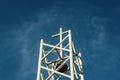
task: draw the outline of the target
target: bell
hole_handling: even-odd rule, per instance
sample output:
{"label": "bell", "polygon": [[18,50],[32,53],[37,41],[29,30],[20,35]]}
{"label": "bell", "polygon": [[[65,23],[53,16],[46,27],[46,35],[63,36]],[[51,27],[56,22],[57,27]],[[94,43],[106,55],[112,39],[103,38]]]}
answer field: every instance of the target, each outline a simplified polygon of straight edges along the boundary
{"label": "bell", "polygon": [[[63,73],[67,71],[68,67],[67,64],[64,64],[58,71]],[[56,69],[63,63],[61,62],[56,65]]]}

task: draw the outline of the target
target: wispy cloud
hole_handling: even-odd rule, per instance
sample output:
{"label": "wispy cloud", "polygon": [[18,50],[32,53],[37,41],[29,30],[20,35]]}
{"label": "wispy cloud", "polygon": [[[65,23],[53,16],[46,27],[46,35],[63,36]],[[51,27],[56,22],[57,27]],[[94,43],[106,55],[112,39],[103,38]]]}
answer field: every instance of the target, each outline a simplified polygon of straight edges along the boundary
{"label": "wispy cloud", "polygon": [[[50,31],[49,25],[54,22],[52,21],[56,19],[51,17],[55,16],[51,14],[53,13],[49,12],[51,13],[44,12],[46,13],[41,13],[38,15],[36,16],[38,17],[29,21],[23,21],[21,27],[22,28],[13,32],[16,34],[16,42],[18,45],[16,46],[20,46],[20,47],[19,51],[21,55],[21,59],[20,62],[21,60],[19,71],[17,73],[17,77],[16,75],[17,79],[19,77],[20,79],[24,78],[24,80],[26,76],[26,79],[29,75],[31,78],[31,74],[34,74],[35,75],[34,78],[36,77],[37,64],[37,61],[36,63],[38,56],[39,43],[40,45],[39,40],[44,36],[45,38],[45,34],[48,32],[45,32],[47,27],[49,30]],[[35,49],[36,48],[38,49]]]}
{"label": "wispy cloud", "polygon": [[105,27],[104,23],[105,23],[104,17],[102,20],[100,17],[93,17],[91,20],[91,27],[92,25],[91,30],[94,29],[93,32],[94,30],[93,34],[90,35],[93,37],[91,44],[92,43],[91,45],[95,48],[99,46],[103,46],[101,45],[105,44],[106,36]]}

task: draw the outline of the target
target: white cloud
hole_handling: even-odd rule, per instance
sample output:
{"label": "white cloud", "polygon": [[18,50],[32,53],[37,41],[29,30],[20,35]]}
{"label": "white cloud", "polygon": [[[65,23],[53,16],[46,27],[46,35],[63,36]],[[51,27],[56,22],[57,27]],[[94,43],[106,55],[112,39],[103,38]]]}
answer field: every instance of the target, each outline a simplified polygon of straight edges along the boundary
{"label": "white cloud", "polygon": [[91,43],[91,45],[94,47],[92,48],[100,47],[105,44],[106,38],[105,25],[104,25],[106,21],[105,20],[104,18],[97,17],[93,17],[91,20],[91,28],[92,26],[91,30],[94,29],[93,32],[94,33],[90,35],[93,37]]}
{"label": "white cloud", "polygon": [[[22,28],[13,32],[16,34],[16,42],[18,45],[19,47],[20,45],[21,62],[19,72],[17,74],[17,78],[19,77],[23,78],[21,77],[27,77],[31,75],[29,74],[36,72],[35,70],[37,70],[37,69],[33,69],[33,67],[36,68],[34,67],[38,65],[35,64],[35,61],[37,61],[37,58],[36,58],[38,55],[39,54],[35,52],[37,52],[40,50],[34,51],[37,49],[32,50],[31,48],[35,47],[37,43],[39,46],[39,42],[33,42],[34,39],[33,38],[40,36],[41,38],[41,35],[47,25],[47,28],[55,18],[51,18],[55,15],[52,15],[51,11],[50,13],[44,12],[46,13],[39,13],[41,14],[37,15],[37,19],[35,19],[28,21],[23,21],[21,27]],[[37,31],[37,36],[36,34]],[[38,48],[39,50],[39,47]],[[35,53],[32,53],[33,52]]]}

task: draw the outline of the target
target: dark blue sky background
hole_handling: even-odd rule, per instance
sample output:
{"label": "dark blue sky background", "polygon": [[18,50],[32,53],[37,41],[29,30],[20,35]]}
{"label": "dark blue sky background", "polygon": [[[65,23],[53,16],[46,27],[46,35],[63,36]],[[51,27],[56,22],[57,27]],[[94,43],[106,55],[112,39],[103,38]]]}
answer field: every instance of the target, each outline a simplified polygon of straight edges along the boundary
{"label": "dark blue sky background", "polygon": [[120,69],[119,70],[120,62],[120,1],[118,0],[81,0],[77,1],[67,0],[47,0],[11,0],[0,0],[0,80],[36,80],[37,72],[37,65],[39,50],[39,43],[40,39],[44,39],[46,43],[53,43],[57,41],[58,40],[54,40],[50,37],[51,35],[59,32],[59,27],[63,26],[62,27],[64,31],[65,30],[71,29],[72,31],[73,40],[75,44],[77,51],[77,52],[81,52],[83,57],[83,64],[84,70],[85,80],[120,80],[120,73],[119,75]]}

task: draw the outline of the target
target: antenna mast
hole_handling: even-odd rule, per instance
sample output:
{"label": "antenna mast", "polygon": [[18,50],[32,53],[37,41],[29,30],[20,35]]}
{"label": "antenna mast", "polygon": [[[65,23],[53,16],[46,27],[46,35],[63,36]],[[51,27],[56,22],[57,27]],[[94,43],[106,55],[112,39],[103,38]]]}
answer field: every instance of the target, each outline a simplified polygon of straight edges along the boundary
{"label": "antenna mast", "polygon": [[59,40],[58,44],[54,45],[49,44],[45,43],[44,43],[43,39],[41,39],[40,46],[39,57],[38,64],[37,79],[35,80],[66,80],[64,79],[71,80],[84,80],[83,70],[82,63],[81,53],[76,54],[76,50],[73,43],[71,34],[71,30],[69,30],[62,32],[62,28],[60,28],[60,33],[53,35],[52,38],[57,38],[58,36],[60,40]]}

